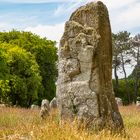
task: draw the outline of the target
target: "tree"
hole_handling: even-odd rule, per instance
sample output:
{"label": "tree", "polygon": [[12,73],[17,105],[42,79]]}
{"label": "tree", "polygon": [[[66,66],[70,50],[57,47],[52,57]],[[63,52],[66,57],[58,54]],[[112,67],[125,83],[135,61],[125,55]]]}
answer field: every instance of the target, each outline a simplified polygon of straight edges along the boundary
{"label": "tree", "polygon": [[6,63],[5,53],[5,49],[4,49],[0,47],[0,103],[5,102],[7,102],[8,99],[6,98],[9,96],[7,96],[10,90],[10,88],[8,84],[9,84],[9,80],[7,80],[9,76],[10,72],[10,71]]}
{"label": "tree", "polygon": [[115,50],[114,53],[115,51],[114,55],[115,65],[114,70],[116,81],[116,86],[118,86],[118,78],[116,74],[116,69],[119,65],[120,67],[121,68],[123,73],[124,73],[125,85],[126,92],[128,100],[128,103],[130,103],[130,99],[131,101],[130,96],[129,89],[127,88],[129,88],[127,76],[125,65],[129,63],[130,63],[131,60],[130,59],[128,56],[130,55],[128,55],[130,52],[130,33],[126,32],[128,31],[125,31],[121,32],[117,33],[119,34],[114,34],[114,46]]}
{"label": "tree", "polygon": [[136,63],[135,67],[131,75],[131,78],[135,79],[134,80],[134,84],[135,82],[134,87],[134,101],[136,102],[138,95],[139,88],[140,82],[140,34],[137,34],[131,41],[132,45],[131,43],[132,47],[131,45],[132,49],[131,47],[132,53],[133,58]]}
{"label": "tree", "polygon": [[0,84],[1,94],[1,100],[4,100],[5,102],[5,98],[3,97],[7,97],[7,102],[11,102],[13,105],[17,104],[18,105],[27,107],[31,105],[32,103],[38,99],[38,92],[41,86],[41,78],[38,65],[36,62],[35,58],[31,53],[26,51],[25,49],[19,48],[19,47],[15,45],[11,45],[6,43],[1,43],[0,46],[0,48],[4,50],[3,60],[5,60],[5,62],[8,68],[8,72],[10,72],[5,74],[8,75],[6,79],[1,80]]}
{"label": "tree", "polygon": [[117,40],[117,35],[116,34],[112,34],[112,39],[113,53],[113,64],[112,62],[114,71],[115,82],[114,87],[115,93],[118,93],[119,87],[119,80],[117,72],[120,67],[121,61],[119,56],[120,52],[120,48],[118,47]]}
{"label": "tree", "polygon": [[0,47],[0,79],[3,79],[7,77],[7,73],[9,73],[9,71],[8,67],[6,63],[5,54],[5,49]]}
{"label": "tree", "polygon": [[51,41],[46,39],[47,38],[41,38],[38,36],[29,32],[21,32],[13,30],[14,31],[8,32],[1,32],[0,35],[0,40],[1,42],[5,42],[10,44],[17,45],[21,48],[25,49],[26,51],[32,53],[30,54],[34,55],[36,61],[39,67],[40,74],[42,78],[42,89],[38,94],[40,102],[44,98],[46,98],[50,100],[55,96],[56,90],[56,86],[55,84],[57,76],[57,69],[56,65],[57,57],[57,49],[55,46],[56,42]]}

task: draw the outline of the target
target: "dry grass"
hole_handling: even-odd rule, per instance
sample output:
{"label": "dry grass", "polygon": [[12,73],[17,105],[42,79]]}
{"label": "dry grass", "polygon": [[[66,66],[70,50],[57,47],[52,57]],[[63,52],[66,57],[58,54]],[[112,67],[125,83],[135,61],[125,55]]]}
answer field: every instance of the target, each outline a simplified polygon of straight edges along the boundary
{"label": "dry grass", "polygon": [[86,131],[84,128],[78,129],[76,124],[77,123],[73,124],[70,122],[68,122],[62,125],[59,124],[59,119],[56,112],[54,112],[48,117],[46,121],[41,121],[39,117],[39,111],[37,110],[32,110],[13,108],[0,108],[0,140],[140,140],[140,109],[139,109],[134,106],[129,106],[127,107],[121,107],[120,110],[124,120],[126,131],[126,137],[124,137],[120,135],[114,135],[110,134],[110,132],[106,130],[104,130],[98,133]]}

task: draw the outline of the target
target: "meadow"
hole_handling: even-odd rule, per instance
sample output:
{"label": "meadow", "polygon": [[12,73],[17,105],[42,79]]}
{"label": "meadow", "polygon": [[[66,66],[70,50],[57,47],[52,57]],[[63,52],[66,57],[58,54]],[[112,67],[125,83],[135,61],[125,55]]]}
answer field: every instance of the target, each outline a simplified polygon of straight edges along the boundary
{"label": "meadow", "polygon": [[39,110],[24,109],[18,108],[0,108],[0,140],[140,140],[140,108],[139,108],[135,106],[125,106],[119,108],[123,118],[125,126],[126,134],[125,136],[118,134],[111,134],[111,132],[107,130],[103,130],[97,133],[96,133],[92,131],[87,131],[84,127],[79,128],[77,127],[77,123],[68,122],[60,125],[57,111],[55,111],[51,112],[50,116],[45,120],[41,120],[39,116]]}

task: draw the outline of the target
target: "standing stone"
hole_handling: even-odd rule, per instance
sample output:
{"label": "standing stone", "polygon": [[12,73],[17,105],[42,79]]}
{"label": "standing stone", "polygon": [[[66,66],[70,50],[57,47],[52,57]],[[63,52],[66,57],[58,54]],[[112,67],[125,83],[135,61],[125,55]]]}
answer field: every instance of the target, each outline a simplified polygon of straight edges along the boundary
{"label": "standing stone", "polygon": [[107,125],[112,128],[123,129],[123,122],[116,103],[114,94],[112,86],[112,48],[111,31],[108,13],[106,6],[102,2],[90,3],[85,6],[81,7],[72,14],[69,20],[65,25],[65,30],[60,42],[59,53],[59,66],[58,64],[59,74],[57,84],[57,89],[58,105],[62,121],[68,118],[73,120],[76,116],[81,121],[87,122],[87,127],[91,127],[98,126],[98,128],[102,128]]}
{"label": "standing stone", "polygon": [[55,97],[51,100],[50,105],[50,109],[56,109],[57,107],[57,101]]}
{"label": "standing stone", "polygon": [[43,99],[45,100],[42,100],[40,114],[41,118],[44,119],[49,115],[50,108],[49,105],[49,101],[47,99]]}
{"label": "standing stone", "polygon": [[139,107],[140,107],[140,97],[137,97],[136,106]]}
{"label": "standing stone", "polygon": [[136,101],[136,106],[139,107],[140,107],[140,101]]}
{"label": "standing stone", "polygon": [[4,104],[0,104],[0,108],[5,108],[7,106]]}
{"label": "standing stone", "polygon": [[38,110],[39,108],[39,106],[37,105],[33,105],[35,104],[31,105],[31,109],[34,110]]}
{"label": "standing stone", "polygon": [[123,104],[122,99],[117,97],[115,99],[118,106],[122,106]]}

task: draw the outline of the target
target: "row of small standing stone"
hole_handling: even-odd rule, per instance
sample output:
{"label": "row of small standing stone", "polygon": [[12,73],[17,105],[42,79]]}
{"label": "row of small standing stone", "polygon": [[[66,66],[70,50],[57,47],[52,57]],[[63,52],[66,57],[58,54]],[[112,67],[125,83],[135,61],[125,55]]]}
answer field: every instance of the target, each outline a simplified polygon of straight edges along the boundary
{"label": "row of small standing stone", "polygon": [[[118,106],[123,106],[123,102],[121,98],[117,97],[115,99]],[[140,106],[140,101],[138,99],[136,102],[136,106]]]}
{"label": "row of small standing stone", "polygon": [[[44,119],[49,115],[50,110],[58,108],[57,107],[57,101],[55,97],[54,97],[50,103],[49,102],[47,99],[43,99],[41,104],[40,115],[41,118]],[[31,109],[39,109],[39,106],[35,105],[31,105]]]}

